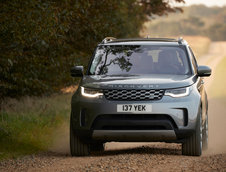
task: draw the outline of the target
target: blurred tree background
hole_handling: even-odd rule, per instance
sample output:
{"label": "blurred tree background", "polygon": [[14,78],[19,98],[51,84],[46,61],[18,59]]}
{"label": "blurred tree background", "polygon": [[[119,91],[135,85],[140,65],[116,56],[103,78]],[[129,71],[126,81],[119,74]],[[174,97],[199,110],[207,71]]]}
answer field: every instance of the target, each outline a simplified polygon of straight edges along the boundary
{"label": "blurred tree background", "polygon": [[164,37],[171,36],[187,35],[194,36],[198,35],[199,36],[204,36],[209,38],[213,41],[226,41],[226,6],[220,7],[214,6],[216,7],[208,7],[204,5],[191,5],[193,6],[183,7],[183,16],[179,13],[174,13],[170,14],[166,17],[155,16],[156,20],[149,22],[145,22],[146,31],[152,36],[158,36],[160,35]]}
{"label": "blurred tree background", "polygon": [[[97,43],[107,36],[113,36],[119,38],[138,37],[143,25],[151,16],[156,15],[160,16],[172,12],[181,11],[181,9],[170,6],[169,1],[159,0],[78,0],[0,0],[0,97],[18,97],[26,95],[47,95],[58,91],[62,88],[72,84],[73,81],[69,72],[72,65],[87,65],[88,62]],[[178,2],[183,2],[183,0],[171,0]],[[199,21],[195,21],[199,25],[203,25]]]}

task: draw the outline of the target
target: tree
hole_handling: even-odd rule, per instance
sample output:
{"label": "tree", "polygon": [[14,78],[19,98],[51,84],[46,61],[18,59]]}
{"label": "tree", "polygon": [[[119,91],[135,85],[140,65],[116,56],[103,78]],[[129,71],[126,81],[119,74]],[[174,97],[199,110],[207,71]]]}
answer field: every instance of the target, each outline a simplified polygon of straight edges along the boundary
{"label": "tree", "polygon": [[171,7],[173,6],[169,3],[173,1],[179,3],[185,3],[185,1],[183,0],[175,0],[171,1],[161,0],[139,0],[136,2],[141,5],[145,14],[149,16],[156,15],[163,16],[161,15],[166,15],[170,12],[182,11],[182,9],[178,7]]}
{"label": "tree", "polygon": [[[58,91],[63,87],[72,84],[72,80],[69,75],[70,67],[76,64],[86,64],[94,49],[97,43],[107,36],[122,37],[137,37],[141,28],[143,23],[148,19],[148,16],[157,15],[163,15],[169,12],[173,12],[178,9],[171,7],[169,1],[159,0],[100,0],[96,1],[92,0],[32,0],[26,1],[18,0],[6,1],[2,0],[0,3],[0,48],[1,52],[0,63],[0,96],[3,97],[7,96],[14,97],[26,95],[36,95],[47,94]],[[183,0],[173,0],[176,2],[183,2]]]}

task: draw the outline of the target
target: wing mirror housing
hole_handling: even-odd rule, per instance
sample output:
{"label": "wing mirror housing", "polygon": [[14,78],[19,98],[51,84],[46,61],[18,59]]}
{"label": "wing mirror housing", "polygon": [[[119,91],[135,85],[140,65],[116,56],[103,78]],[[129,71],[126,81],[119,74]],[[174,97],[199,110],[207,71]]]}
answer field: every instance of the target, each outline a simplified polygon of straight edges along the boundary
{"label": "wing mirror housing", "polygon": [[83,70],[84,70],[83,66],[75,66],[71,68],[71,76],[74,77],[83,77]]}
{"label": "wing mirror housing", "polygon": [[202,77],[206,77],[210,76],[212,71],[210,67],[206,66],[198,66],[197,72],[198,74],[198,76]]}

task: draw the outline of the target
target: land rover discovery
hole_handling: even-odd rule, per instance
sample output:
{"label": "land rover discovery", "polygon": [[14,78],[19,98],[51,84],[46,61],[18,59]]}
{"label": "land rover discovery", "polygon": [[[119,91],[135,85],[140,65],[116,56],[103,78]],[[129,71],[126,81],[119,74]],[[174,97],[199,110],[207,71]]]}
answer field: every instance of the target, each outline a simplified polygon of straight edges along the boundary
{"label": "land rover discovery", "polygon": [[171,142],[182,143],[182,155],[199,156],[202,154],[202,149],[206,149],[208,145],[208,106],[207,95],[205,91],[203,77],[211,76],[211,69],[206,66],[199,66],[191,49],[187,42],[182,39],[152,38],[132,39],[117,39],[110,37],[103,40],[96,48],[86,72],[83,71],[83,66],[76,66],[71,69],[71,76],[76,77],[80,77],[79,87],[72,97],[71,106],[70,131],[70,147],[72,156],[84,156],[89,155],[92,150],[104,150],[104,143],[113,141],[120,142]]}

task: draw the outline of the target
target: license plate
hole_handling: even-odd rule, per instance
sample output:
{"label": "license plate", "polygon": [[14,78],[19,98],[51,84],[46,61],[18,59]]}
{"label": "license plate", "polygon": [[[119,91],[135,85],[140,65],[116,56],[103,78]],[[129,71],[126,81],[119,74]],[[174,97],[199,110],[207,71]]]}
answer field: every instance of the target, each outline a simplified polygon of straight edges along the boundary
{"label": "license plate", "polygon": [[148,113],[152,112],[152,105],[148,104],[119,104],[121,105],[117,105],[117,112],[124,112],[139,113]]}

